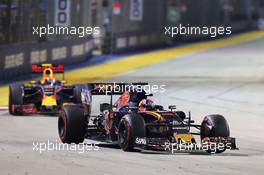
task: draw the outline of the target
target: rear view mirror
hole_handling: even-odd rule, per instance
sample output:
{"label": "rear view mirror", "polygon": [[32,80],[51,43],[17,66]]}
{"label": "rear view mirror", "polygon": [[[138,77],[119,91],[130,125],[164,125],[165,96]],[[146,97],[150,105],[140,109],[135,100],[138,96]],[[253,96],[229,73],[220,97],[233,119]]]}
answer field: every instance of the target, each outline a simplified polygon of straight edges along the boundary
{"label": "rear view mirror", "polygon": [[104,103],[100,104],[100,112],[106,111],[104,110],[111,111],[112,109],[112,105],[107,103]]}
{"label": "rear view mirror", "polygon": [[154,96],[152,95],[154,94],[148,94],[145,96],[150,97]]}
{"label": "rear view mirror", "polygon": [[191,124],[196,122],[193,120],[189,120],[188,123]]}
{"label": "rear view mirror", "polygon": [[171,105],[167,107],[169,108],[168,109],[172,110],[171,111],[176,109],[176,105]]}

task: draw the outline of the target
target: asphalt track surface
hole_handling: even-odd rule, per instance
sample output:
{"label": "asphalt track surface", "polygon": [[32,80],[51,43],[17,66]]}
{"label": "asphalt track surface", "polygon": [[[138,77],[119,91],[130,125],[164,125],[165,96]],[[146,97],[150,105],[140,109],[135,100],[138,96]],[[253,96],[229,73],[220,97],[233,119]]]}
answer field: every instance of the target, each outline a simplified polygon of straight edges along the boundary
{"label": "asphalt track surface", "polygon": [[[85,153],[78,153],[78,151],[46,151],[41,153],[33,149],[33,143],[49,141],[59,143],[57,131],[57,117],[40,116],[20,117],[12,117],[5,111],[0,111],[0,174],[70,174],[147,174],[211,174],[264,174],[264,153],[263,149],[264,139],[263,132],[264,116],[264,52],[263,48],[264,38],[232,46],[213,49],[190,55],[183,56],[179,59],[173,59],[157,64],[128,72],[103,81],[116,82],[147,81],[151,84],[166,85],[166,93],[156,93],[153,98],[157,102],[164,105],[176,104],[177,108],[187,112],[191,109],[193,118],[198,124],[206,114],[220,113],[226,117],[230,125],[231,135],[237,138],[237,143],[240,150],[230,151],[216,155],[209,155],[203,152],[170,154],[166,153],[149,151],[128,153],[116,148],[110,148],[106,146],[100,147],[98,151],[85,151]],[[99,103],[109,99],[106,97],[94,98],[94,113]],[[87,145],[94,141],[86,140]]]}

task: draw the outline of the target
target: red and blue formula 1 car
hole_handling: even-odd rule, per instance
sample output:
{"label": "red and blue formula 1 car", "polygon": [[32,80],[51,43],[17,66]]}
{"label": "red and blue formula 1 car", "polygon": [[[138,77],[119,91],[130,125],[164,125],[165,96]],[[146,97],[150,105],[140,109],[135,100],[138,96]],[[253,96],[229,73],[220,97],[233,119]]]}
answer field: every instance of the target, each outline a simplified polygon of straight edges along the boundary
{"label": "red and blue formula 1 car", "polygon": [[66,85],[66,80],[59,80],[54,77],[54,74],[59,73],[64,73],[64,69],[63,65],[41,64],[43,65],[32,65],[32,73],[41,73],[42,75],[39,81],[34,81],[34,80],[24,84],[18,84],[10,85],[9,90],[9,113],[13,115],[33,114],[37,113],[48,114],[57,114],[63,105],[67,103],[73,103],[77,104],[81,103],[81,89],[83,85]]}

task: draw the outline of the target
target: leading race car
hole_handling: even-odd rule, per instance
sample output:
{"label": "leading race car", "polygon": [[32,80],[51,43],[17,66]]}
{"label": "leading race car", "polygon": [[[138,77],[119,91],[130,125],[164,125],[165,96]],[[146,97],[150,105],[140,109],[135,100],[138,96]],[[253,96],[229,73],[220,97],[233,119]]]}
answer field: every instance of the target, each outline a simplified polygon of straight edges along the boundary
{"label": "leading race car", "polygon": [[9,90],[9,113],[13,115],[33,114],[37,113],[48,114],[57,114],[63,105],[67,103],[74,103],[76,104],[81,103],[81,87],[85,85],[66,85],[66,81],[64,79],[64,74],[63,75],[63,80],[59,80],[54,77],[55,73],[64,73],[64,65],[41,64],[43,65],[32,65],[32,73],[42,73],[42,78],[38,81],[31,81],[27,83],[23,84],[18,84],[10,85]]}
{"label": "leading race car", "polygon": [[[58,130],[60,139],[64,143],[81,143],[86,138],[117,144],[125,151],[132,151],[136,149],[165,150],[169,151],[174,150],[180,150],[184,146],[190,150],[197,149],[201,149],[210,153],[219,153],[223,152],[227,149],[237,149],[236,145],[235,138],[231,138],[228,124],[225,118],[221,115],[209,115],[203,118],[201,125],[193,124],[195,122],[191,119],[191,115],[187,116],[183,111],[177,111],[172,104],[167,111],[162,105],[157,105],[148,97],[153,95],[146,93],[142,88],[138,89],[138,85],[145,86],[144,82],[137,84],[131,84],[132,88],[121,88],[124,86],[128,87],[127,84],[90,84],[91,89],[87,91],[87,89],[83,91],[83,96],[99,95],[105,94],[111,96],[110,104],[104,103],[100,105],[100,114],[96,116],[91,116],[89,108],[88,111],[85,107],[90,106],[87,101],[83,101],[83,105],[64,105],[59,116],[58,123]],[[112,103],[112,95],[121,95],[115,104]],[[197,140],[193,135],[200,135],[201,145]],[[193,133],[190,128],[196,128],[199,132]]]}

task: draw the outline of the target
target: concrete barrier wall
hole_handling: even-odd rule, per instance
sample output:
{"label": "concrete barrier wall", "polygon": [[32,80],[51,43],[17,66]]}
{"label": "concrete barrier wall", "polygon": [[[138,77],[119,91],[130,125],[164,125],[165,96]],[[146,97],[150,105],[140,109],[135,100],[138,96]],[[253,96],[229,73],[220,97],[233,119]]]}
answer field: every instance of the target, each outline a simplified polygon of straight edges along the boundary
{"label": "concrete barrier wall", "polygon": [[128,51],[148,48],[149,49],[154,48],[163,44],[164,44],[165,38],[162,34],[161,36],[160,33],[156,33],[134,32],[124,32],[126,33],[122,33],[114,34],[113,45],[113,51],[114,53],[118,53]]}
{"label": "concrete barrier wall", "polygon": [[94,46],[92,38],[80,38],[82,39],[66,40],[59,40],[49,41],[41,43],[24,43],[0,46],[0,80],[6,80],[12,77],[29,74],[31,73],[31,64],[51,63],[55,64],[58,63],[62,63],[66,65],[73,63],[76,63],[84,61],[90,58],[92,50]]}

